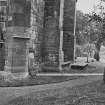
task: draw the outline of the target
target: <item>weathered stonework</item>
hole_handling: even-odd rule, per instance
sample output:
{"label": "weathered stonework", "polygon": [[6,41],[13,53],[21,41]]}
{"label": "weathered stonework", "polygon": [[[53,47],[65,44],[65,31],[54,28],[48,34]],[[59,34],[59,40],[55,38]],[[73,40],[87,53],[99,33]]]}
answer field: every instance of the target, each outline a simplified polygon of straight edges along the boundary
{"label": "weathered stonework", "polygon": [[[8,21],[8,26],[7,26],[5,42],[6,44],[5,46],[6,50],[7,54],[6,52],[5,70],[6,71],[13,73],[14,76],[17,77],[21,78],[22,77],[26,76],[28,73],[28,51],[29,47],[28,49],[29,36],[30,35],[26,34],[26,30],[30,25],[29,20],[30,22],[30,18],[28,17],[30,13],[30,8],[29,3],[31,2],[24,0],[9,0],[9,8],[8,6],[9,11],[8,15],[11,16],[12,20],[10,21]],[[27,5],[28,3],[28,7]]]}
{"label": "weathered stonework", "polygon": [[4,70],[5,62],[5,50],[4,43],[0,42],[0,71],[3,71]]}
{"label": "weathered stonework", "polygon": [[63,30],[64,33],[63,38],[63,44],[64,58],[64,62],[71,61],[75,60],[74,59],[74,25],[75,21],[74,23],[75,19],[74,21],[75,17],[75,5],[76,1],[74,0],[65,0],[64,5],[64,15]]}
{"label": "weathered stonework", "polygon": [[[75,0],[64,0],[64,16],[63,27],[59,27],[60,9],[60,4],[61,0],[9,0],[8,9],[8,21],[7,28],[5,36],[5,71],[11,72],[12,73],[16,76],[15,74],[19,74],[18,76],[20,76],[20,74],[23,74],[22,76],[26,74],[28,74],[29,66],[34,66],[34,70],[39,70],[41,65],[43,64],[48,67],[48,66],[52,68],[55,67],[59,67],[59,63],[60,37],[60,28],[62,28],[64,34],[63,35],[63,49],[62,49],[64,53],[64,62],[69,61],[73,61],[74,53],[74,38],[73,34],[74,30],[74,22]],[[29,61],[29,54],[30,52],[34,54],[33,65],[28,65]]]}
{"label": "weathered stonework", "polygon": [[33,62],[34,66],[35,66],[34,71],[36,67],[38,70],[39,68],[39,66],[42,62],[41,51],[43,36],[43,25],[44,7],[44,1],[42,0],[8,0],[8,22],[6,30],[5,39],[5,53],[6,51],[5,58],[5,71],[10,72],[16,77],[23,77],[28,74],[28,72],[29,66],[33,66],[33,65],[29,65],[29,56],[30,50],[32,50],[34,54],[34,58]]}
{"label": "weathered stonework", "polygon": [[44,32],[43,39],[42,56],[44,64],[44,65],[48,67],[48,66],[53,67],[58,67],[59,63],[59,36],[60,38],[59,33],[59,5],[60,1],[58,0],[45,0],[45,4],[44,15]]}
{"label": "weathered stonework", "polygon": [[4,28],[5,24],[5,21],[6,17],[5,19],[6,15],[7,1],[5,0],[1,0],[3,1],[0,0],[0,67],[0,71],[3,71],[4,70],[5,62],[5,45],[4,36],[5,26]]}
{"label": "weathered stonework", "polygon": [[40,68],[40,66],[42,62],[41,50],[43,37],[43,27],[44,13],[44,0],[31,0],[31,19],[30,23],[31,23],[30,27],[29,32],[31,36],[30,43],[30,49],[33,50],[34,56],[34,62],[33,64],[35,65],[31,65],[29,66],[34,66],[34,70],[37,70],[35,69],[39,70]]}
{"label": "weathered stonework", "polygon": [[[59,55],[63,56],[63,54],[61,54],[60,49],[64,53],[64,57],[62,57],[63,61],[62,63],[64,63],[70,61],[72,62],[74,59],[74,28],[75,6],[76,1],[74,0],[64,0],[63,16],[61,18],[60,12],[61,14],[60,5],[62,0],[45,0],[45,4],[44,17],[44,27],[43,44],[43,54],[42,56],[44,64],[48,67],[49,66],[53,68],[54,67],[59,67],[60,62],[59,58],[61,57]],[[61,37],[60,33],[61,29],[63,33],[63,38],[62,45],[60,45],[61,43],[60,44]],[[63,26],[60,26],[59,19],[62,18],[63,18]],[[63,47],[61,48],[60,47],[63,45]]]}

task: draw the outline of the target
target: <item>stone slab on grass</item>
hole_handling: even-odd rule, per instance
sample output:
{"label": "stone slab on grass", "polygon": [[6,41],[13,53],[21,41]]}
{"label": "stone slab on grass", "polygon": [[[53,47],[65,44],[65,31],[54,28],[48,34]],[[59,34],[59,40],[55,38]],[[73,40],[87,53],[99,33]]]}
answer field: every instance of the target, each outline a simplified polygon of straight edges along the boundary
{"label": "stone slab on grass", "polygon": [[88,66],[88,63],[75,63],[71,64],[71,69],[77,69],[81,70],[87,66]]}

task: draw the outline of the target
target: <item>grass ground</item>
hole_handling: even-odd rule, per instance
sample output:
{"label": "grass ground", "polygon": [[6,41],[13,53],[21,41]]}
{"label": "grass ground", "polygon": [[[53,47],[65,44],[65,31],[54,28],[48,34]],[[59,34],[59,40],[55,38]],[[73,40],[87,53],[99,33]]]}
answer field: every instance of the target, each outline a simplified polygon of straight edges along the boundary
{"label": "grass ground", "polygon": [[[104,71],[104,66],[105,68],[104,61],[103,63],[101,58],[101,61],[98,62],[94,60],[92,63],[92,60],[94,59],[90,58],[89,57],[89,61],[88,66],[84,66],[84,68],[82,69],[76,68],[78,69],[73,69],[69,66],[71,65],[68,65],[64,66],[62,71],[59,71],[58,69],[58,71],[54,69],[53,71],[52,69],[52,71],[48,69],[48,71],[47,68],[46,66],[46,71],[47,71],[49,72],[39,72],[42,73],[103,73]],[[86,57],[78,57],[78,60],[77,58],[76,63],[88,63],[86,61]]]}
{"label": "grass ground", "polygon": [[4,105],[105,105],[105,83],[104,85],[102,81],[95,81],[97,82],[90,83],[85,85],[73,87],[74,88],[61,88],[52,90],[40,91],[34,92],[29,94],[25,96],[21,96],[10,101],[6,104]]}
{"label": "grass ground", "polygon": [[[55,83],[62,82],[74,79],[77,79],[81,77],[82,76],[74,76],[70,77],[62,76],[64,77],[60,76],[62,77],[58,76],[60,77],[56,76],[52,77],[54,76],[35,76],[34,78],[30,77],[28,77],[22,80],[15,80],[11,82],[12,81],[4,81],[0,76],[0,86],[5,86],[3,87],[8,86],[15,86],[13,87],[20,86],[26,86],[39,85],[44,84]],[[77,70],[72,69],[68,69],[68,67],[64,69],[66,70],[62,71],[65,73],[103,73],[104,71],[104,64],[103,64],[99,62],[91,62],[93,63],[89,63],[89,65],[83,69],[81,70],[77,69]]]}
{"label": "grass ground", "polygon": [[63,73],[96,73],[100,72],[101,73],[104,71],[100,70],[102,71],[98,70],[98,72],[96,67],[97,66],[89,65],[87,66],[82,69],[71,69],[70,67],[69,71],[67,67],[65,67],[63,71],[65,72]]}
{"label": "grass ground", "polygon": [[22,80],[7,81],[0,80],[0,87],[7,87],[5,86],[10,87],[14,87],[25,86],[40,85],[46,84],[57,83],[66,81],[76,79],[84,77],[82,76],[70,76],[72,77],[66,76],[53,76],[55,77],[51,76],[35,76],[34,78],[30,77],[28,77]]}

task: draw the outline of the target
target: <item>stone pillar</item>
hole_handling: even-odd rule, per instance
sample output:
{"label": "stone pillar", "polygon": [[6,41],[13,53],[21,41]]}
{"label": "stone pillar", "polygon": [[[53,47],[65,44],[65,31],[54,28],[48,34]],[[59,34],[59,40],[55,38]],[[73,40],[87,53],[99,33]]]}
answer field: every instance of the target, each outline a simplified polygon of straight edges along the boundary
{"label": "stone pillar", "polygon": [[32,61],[31,59],[32,63],[31,62],[29,66],[30,70],[30,73],[33,75],[37,72],[41,70],[41,60],[42,62],[41,53],[41,49],[43,38],[42,40],[43,34],[43,25],[44,9],[44,0],[30,0],[31,2],[31,19],[30,24],[31,22],[30,26],[31,25],[30,31],[29,31],[31,36],[30,41],[30,53],[34,55],[33,59]]}
{"label": "stone pillar", "polygon": [[75,11],[76,7],[75,9],[76,0],[65,0],[64,5],[64,14],[63,29],[64,34],[63,37],[63,44],[64,58],[64,62],[69,62],[67,61],[73,62],[74,60],[74,40],[75,36],[74,38],[75,31],[74,33],[75,29],[74,31],[75,23]]}
{"label": "stone pillar", "polygon": [[45,0],[44,20],[44,30],[43,41],[42,56],[45,67],[44,69],[50,69],[49,72],[50,70],[55,71],[56,69],[58,70],[62,70],[62,65],[72,62],[73,62],[74,58],[74,37],[75,31],[74,33],[75,21],[75,8],[76,0]]}
{"label": "stone pillar", "polygon": [[6,14],[7,14],[6,10],[7,6],[7,0],[0,0],[0,71],[4,71],[5,59],[5,39],[4,41],[5,28]]}
{"label": "stone pillar", "polygon": [[60,0],[45,0],[45,4],[44,17],[44,31],[43,40],[43,44],[42,48],[43,48],[42,52],[42,56],[44,65],[43,67],[43,71],[53,71],[51,72],[58,70],[59,70],[59,37],[60,39],[59,34],[59,14]]}
{"label": "stone pillar", "polygon": [[5,71],[11,72],[15,77],[22,78],[28,75],[28,51],[29,47],[28,45],[30,36],[29,38],[29,36],[26,32],[30,25],[30,10],[31,6],[30,1],[26,0],[9,0],[8,3],[9,3],[8,6],[8,22],[6,34],[6,58],[5,67]]}
{"label": "stone pillar", "polygon": [[5,55],[4,46],[4,42],[0,40],[0,71],[3,71],[4,70],[5,60]]}
{"label": "stone pillar", "polygon": [[62,65],[64,61],[64,57],[63,46],[63,24],[64,10],[64,0],[60,0],[60,14],[59,23],[60,35],[60,39],[59,52],[59,69],[62,70]]}

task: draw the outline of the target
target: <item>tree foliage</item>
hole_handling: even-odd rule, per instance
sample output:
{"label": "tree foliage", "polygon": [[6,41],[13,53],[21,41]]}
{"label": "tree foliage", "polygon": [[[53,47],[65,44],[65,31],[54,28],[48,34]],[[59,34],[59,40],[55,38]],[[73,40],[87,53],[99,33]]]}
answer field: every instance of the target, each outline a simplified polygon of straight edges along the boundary
{"label": "tree foliage", "polygon": [[[97,13],[96,11],[93,11],[92,14],[84,14],[80,11],[77,11],[77,20],[76,24],[77,22],[76,32],[77,44],[83,44],[90,43],[94,43],[96,48],[94,57],[95,57],[96,60],[99,60],[99,53],[101,45],[104,41],[105,39],[105,12],[104,12],[101,10],[101,13]],[[101,7],[97,9],[103,9],[104,7],[101,6],[103,5],[98,5]]]}
{"label": "tree foliage", "polygon": [[82,45],[80,44],[92,43],[97,40],[101,32],[100,29],[101,31],[101,24],[100,26],[99,22],[91,21],[90,19],[90,15],[88,14],[84,14],[80,11],[77,11],[77,18],[76,25],[77,23],[76,28],[76,34],[77,44]]}
{"label": "tree foliage", "polygon": [[96,11],[92,11],[94,12],[88,17],[90,18],[89,23],[92,23],[93,22],[100,26],[100,34],[98,35],[98,39],[97,39],[95,44],[96,50],[94,57],[97,58],[95,59],[99,61],[99,54],[101,46],[101,45],[105,40],[105,9],[103,5],[102,5],[104,1],[105,3],[105,0],[101,0],[99,6],[98,4],[98,8],[97,9],[101,11],[98,13]]}
{"label": "tree foliage", "polygon": [[77,17],[76,22],[76,40],[77,44],[81,45],[82,44],[86,42],[83,31],[84,30],[84,26],[85,28],[87,24],[87,18],[81,11],[77,11],[77,15],[76,13]]}

